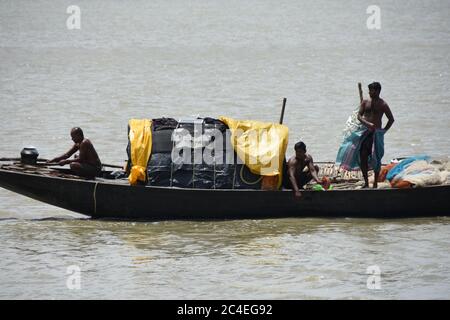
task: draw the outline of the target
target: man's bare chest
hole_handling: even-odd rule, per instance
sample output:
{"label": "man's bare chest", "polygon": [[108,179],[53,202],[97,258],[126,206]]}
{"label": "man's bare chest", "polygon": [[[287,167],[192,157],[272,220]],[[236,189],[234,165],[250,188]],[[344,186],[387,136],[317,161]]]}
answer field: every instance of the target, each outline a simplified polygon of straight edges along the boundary
{"label": "man's bare chest", "polygon": [[306,166],[307,168],[307,163],[305,162],[301,162],[296,165],[296,169],[295,171],[297,175],[300,175],[305,169]]}
{"label": "man's bare chest", "polygon": [[383,114],[383,107],[382,103],[375,103],[367,102],[364,107],[364,116],[368,117],[372,117],[379,116]]}

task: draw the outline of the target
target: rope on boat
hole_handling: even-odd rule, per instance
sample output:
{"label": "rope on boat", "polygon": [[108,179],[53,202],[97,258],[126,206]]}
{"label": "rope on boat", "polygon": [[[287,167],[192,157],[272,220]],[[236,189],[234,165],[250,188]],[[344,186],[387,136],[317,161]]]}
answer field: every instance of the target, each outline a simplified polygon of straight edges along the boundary
{"label": "rope on boat", "polygon": [[[172,143],[171,160],[170,180],[170,187],[173,187],[173,151],[175,147],[175,141],[173,138]],[[173,131],[172,134],[172,138],[174,133],[179,127],[179,122],[178,122],[176,127]]]}
{"label": "rope on boat", "polygon": [[263,176],[261,176],[253,182],[250,182],[245,179],[243,173],[245,166],[244,164],[241,168],[240,173],[240,177],[243,182],[249,185],[254,185],[258,183],[262,180]]}
{"label": "rope on boat", "polygon": [[236,173],[236,169],[237,165],[235,163],[234,165],[233,178],[232,188],[234,191],[235,187]]}
{"label": "rope on boat", "polygon": [[99,183],[100,182],[96,182],[94,188],[93,194],[94,206],[94,212],[96,215],[97,211],[97,204],[96,197],[97,187]]}

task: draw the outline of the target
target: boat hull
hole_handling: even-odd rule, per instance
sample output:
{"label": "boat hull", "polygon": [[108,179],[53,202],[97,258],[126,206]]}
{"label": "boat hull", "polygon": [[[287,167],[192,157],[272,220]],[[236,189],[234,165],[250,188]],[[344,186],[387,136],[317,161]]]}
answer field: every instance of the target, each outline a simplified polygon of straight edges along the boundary
{"label": "boat hull", "polygon": [[304,191],[301,199],[295,199],[291,191],[229,190],[186,189],[144,186],[134,187],[128,185],[102,181],[70,179],[17,172],[0,169],[0,186],[9,190],[43,202],[95,218],[162,220],[177,219],[249,219],[295,217],[340,217],[373,218],[428,217],[450,215],[450,185],[410,189],[389,189],[337,190],[324,192]]}

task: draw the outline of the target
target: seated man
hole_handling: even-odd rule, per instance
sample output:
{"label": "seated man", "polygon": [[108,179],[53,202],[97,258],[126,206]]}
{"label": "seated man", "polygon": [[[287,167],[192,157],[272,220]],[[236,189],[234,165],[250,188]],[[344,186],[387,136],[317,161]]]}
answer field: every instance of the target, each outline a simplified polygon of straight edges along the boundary
{"label": "seated man", "polygon": [[[287,163],[287,175],[288,179],[284,179],[285,183],[284,187],[288,189],[293,189],[295,198],[300,198],[301,194],[300,190],[310,181],[314,179],[317,183],[322,184],[322,181],[318,178],[319,167],[313,163],[313,159],[310,155],[306,153],[306,146],[302,141],[296,143],[294,147],[296,154],[289,159]],[[304,171],[305,167],[307,168],[307,171]]]}
{"label": "seated man", "polygon": [[[101,162],[95,149],[93,145],[90,140],[84,137],[83,132],[81,128],[76,127],[71,130],[71,137],[75,144],[73,146],[69,151],[62,155],[53,159],[48,161],[48,163],[57,162],[61,165],[70,164],[70,167],[74,172],[77,175],[88,178],[92,178],[98,175],[101,171]],[[78,151],[79,149],[79,156],[74,159],[68,160],[74,153]]]}

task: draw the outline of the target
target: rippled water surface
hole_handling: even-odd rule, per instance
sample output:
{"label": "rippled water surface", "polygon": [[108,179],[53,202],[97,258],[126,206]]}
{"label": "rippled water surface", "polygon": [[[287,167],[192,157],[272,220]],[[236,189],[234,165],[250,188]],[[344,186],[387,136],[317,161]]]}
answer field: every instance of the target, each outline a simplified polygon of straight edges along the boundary
{"label": "rippled water surface", "polygon": [[[137,223],[72,220],[54,221],[36,221],[10,220],[1,222],[1,298],[142,298],[161,299],[173,298],[252,299],[299,299],[322,298],[369,299],[392,298],[449,298],[449,253],[450,239],[448,235],[449,219],[436,218],[429,220],[411,220],[403,221],[295,219],[227,221],[219,222],[171,222]],[[81,290],[68,290],[66,268],[75,264],[81,268]],[[380,290],[369,290],[367,268],[376,265],[381,271]]]}
{"label": "rippled water surface", "polygon": [[[449,134],[450,6],[448,1],[377,1],[381,11],[381,30],[368,30],[366,9],[373,2],[359,1],[221,1],[217,0],[179,1],[39,1],[0,1],[0,157],[17,156],[24,145],[35,145],[43,158],[54,157],[70,147],[69,129],[81,125],[105,163],[121,163],[125,158],[127,120],[134,117],[226,116],[271,121],[278,121],[282,97],[288,98],[285,122],[290,128],[289,149],[299,139],[304,140],[315,160],[334,160],[346,119],[358,102],[357,81],[365,85],[377,79],[383,85],[382,94],[391,107],[397,121],[386,136],[385,158],[425,153],[438,158],[448,158],[450,146]],[[291,219],[227,221],[117,222],[82,219],[81,215],[46,205],[0,189],[0,298],[150,298],[154,299],[181,298],[365,299],[402,298],[450,298],[450,227],[448,218],[388,220],[331,219]],[[81,30],[68,30],[66,9],[71,3],[81,7]],[[67,268],[73,264],[81,268],[81,290],[69,290]],[[367,268],[373,266],[380,269],[380,289],[369,290]]]}

